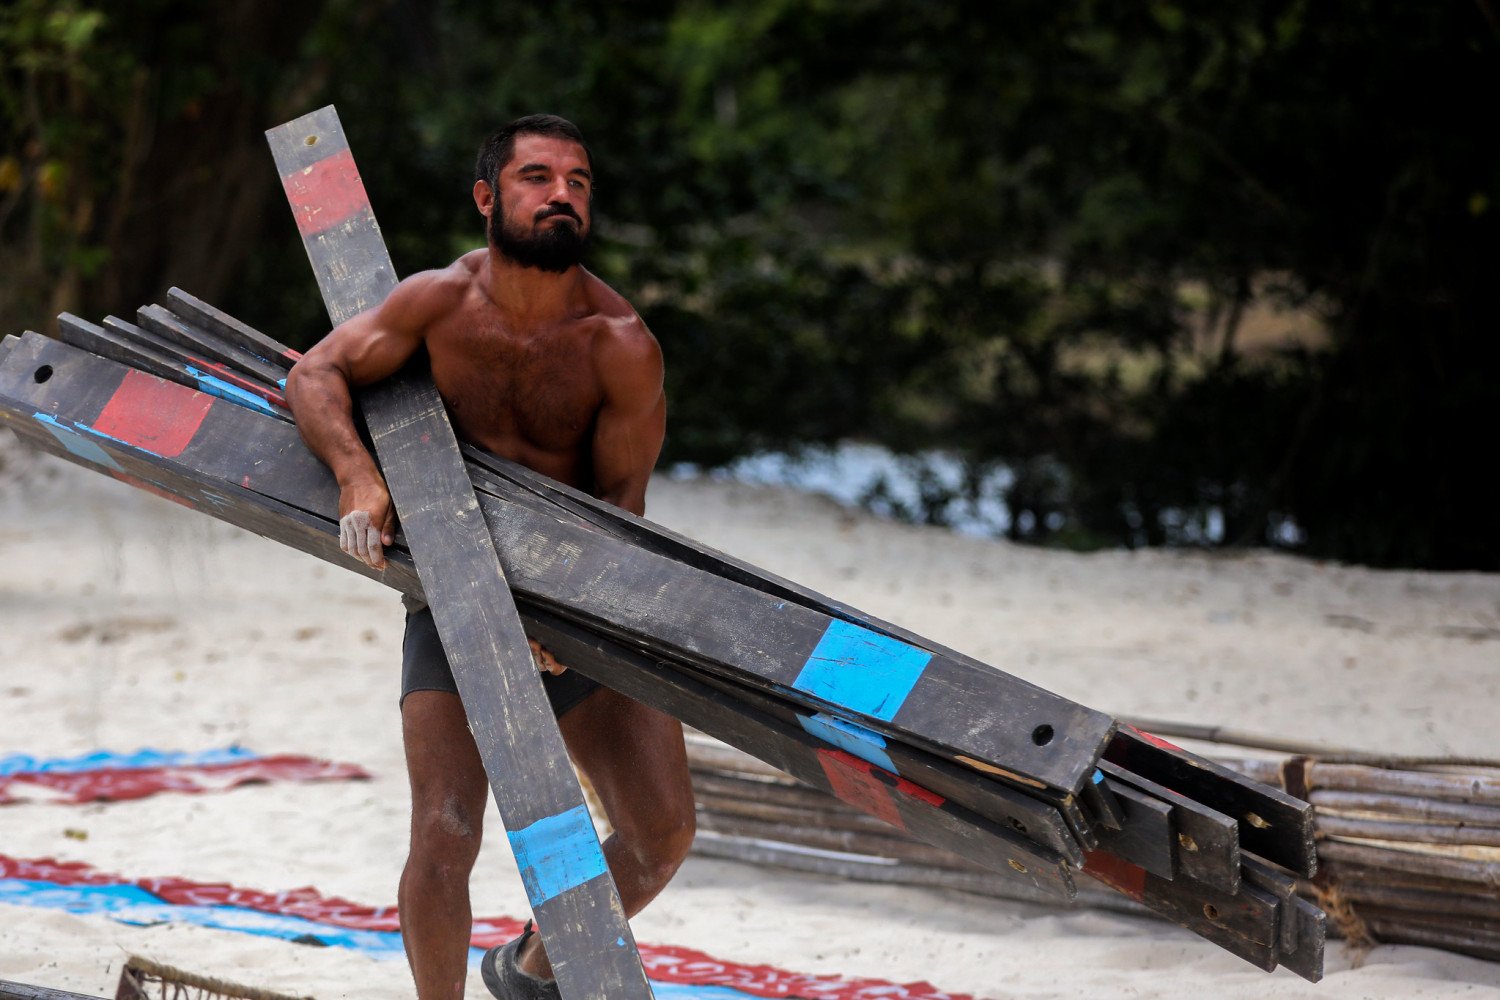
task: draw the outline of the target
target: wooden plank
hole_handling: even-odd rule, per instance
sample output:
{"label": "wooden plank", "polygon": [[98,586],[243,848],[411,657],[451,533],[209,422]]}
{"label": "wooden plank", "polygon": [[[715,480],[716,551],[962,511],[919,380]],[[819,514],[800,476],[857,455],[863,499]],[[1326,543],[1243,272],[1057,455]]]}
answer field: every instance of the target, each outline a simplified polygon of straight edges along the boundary
{"label": "wooden plank", "polygon": [[[711,553],[707,556],[693,547],[673,541],[670,532],[663,532],[655,526],[621,511],[617,511],[602,503],[522,468],[465,447],[465,456],[473,466],[477,465],[493,473],[489,483],[500,488],[494,492],[507,493],[512,500],[534,495],[545,501],[554,517],[560,501],[565,511],[572,514],[577,523],[590,523],[605,528],[617,537],[630,539],[634,549],[641,547],[654,550],[666,549],[678,555],[690,555],[689,566],[701,561],[716,568],[722,568],[728,563],[716,553]],[[1018,742],[1027,753],[1048,756],[1037,750],[1052,741],[1056,734],[1056,728],[1045,721],[1022,721],[1029,738]],[[1005,682],[1019,682],[1002,673],[955,654],[945,654],[972,676],[992,682],[997,678],[1005,678]],[[1030,685],[1021,685],[1026,689],[1019,693],[1010,686],[1001,691],[993,691],[988,703],[1005,703],[1008,712],[1028,697],[1037,697],[1038,690]],[[975,757],[964,756],[968,765],[994,774],[998,770],[1004,778],[1015,778],[991,756],[986,760],[986,750],[975,750]],[[1089,839],[1089,823],[1073,802],[1062,802],[1058,807],[1073,811],[1071,817],[1075,827]],[[1089,721],[1099,731],[1094,734],[1101,739],[1110,727],[1110,721],[1101,714],[1093,714],[1080,706],[1070,707],[1090,717]],[[269,352],[275,352],[284,358],[291,354],[285,346],[271,341],[262,334],[257,334]],[[1074,772],[1086,772],[1086,767],[1078,762],[1070,762],[1067,781],[1072,784],[1081,784]],[[800,598],[817,607],[828,606],[826,598],[803,591]],[[738,576],[756,582],[764,582],[743,568],[742,564],[729,567]],[[767,592],[773,597],[788,586],[778,586],[773,576]],[[1062,724],[1069,734],[1079,732],[1080,727],[1072,721]],[[884,624],[879,624],[883,631],[875,630],[882,637],[899,630]],[[1040,693],[1054,705],[1071,705],[1047,693]],[[668,539],[670,544],[651,544],[651,540],[659,534]],[[944,676],[944,664],[940,663],[933,667],[933,676]],[[858,614],[844,608],[841,612],[849,618],[862,619]],[[916,690],[909,694],[919,704],[922,691]],[[1035,781],[1022,780],[1022,784],[1035,790]],[[1092,747],[1089,752],[1097,756],[1098,747]],[[474,480],[483,489],[480,478],[475,475]],[[671,564],[676,565],[676,559],[666,559]],[[837,615],[824,615],[838,621]],[[1079,742],[1088,742],[1088,734]],[[855,628],[863,628],[856,621]],[[924,649],[912,648],[925,653]],[[551,486],[540,486],[544,482]],[[968,694],[974,694],[971,687]],[[944,706],[945,715],[949,710]]]}
{"label": "wooden plank", "polygon": [[[210,400],[191,439],[181,443],[173,457],[209,477],[238,484],[332,519],[336,515],[337,489],[326,469],[304,449],[294,428]],[[951,796],[1076,861],[1082,855],[1055,813],[1047,805],[995,784],[979,775],[890,741],[886,754],[899,763],[897,769],[921,783],[931,777],[939,793]],[[44,342],[35,353],[34,362],[53,366],[61,380],[49,388],[29,384],[24,374],[15,375],[16,390],[38,401],[58,396],[57,415],[77,426],[92,427],[98,413],[119,391],[125,376],[111,363]],[[570,603],[544,570],[523,560],[529,549],[504,546],[514,579],[527,596],[599,619],[608,614],[608,625],[620,632],[631,625],[661,651],[683,652],[666,644],[648,617],[625,615],[595,588],[587,588],[583,604]],[[628,545],[575,530],[570,535],[550,516],[507,509],[500,501],[484,498],[485,518],[497,524],[550,535],[549,548],[586,549],[596,555],[605,548],[621,561],[632,558]],[[128,423],[147,423],[153,414],[179,405],[181,393],[150,386],[136,388],[128,408],[116,402],[115,417]],[[800,713],[785,708],[784,716],[803,729],[843,727],[847,736],[850,725],[802,707]],[[698,573],[677,566],[675,575],[688,574],[674,588],[694,592]],[[678,608],[668,599],[656,611],[666,618],[678,618]],[[85,391],[80,384],[92,380],[100,384]],[[882,740],[873,733],[863,732],[865,741]],[[672,573],[670,564],[660,571]],[[597,573],[615,572],[607,567]]]}
{"label": "wooden plank", "polygon": [[1249,854],[1242,857],[1243,878],[1259,889],[1275,897],[1278,901],[1278,951],[1283,955],[1295,952],[1298,946],[1299,929],[1295,911],[1295,901],[1298,897],[1296,879],[1278,870],[1263,860]]}
{"label": "wooden plank", "polygon": [[179,288],[173,287],[167,292],[168,308],[184,320],[233,344],[261,359],[286,371],[302,356],[296,352],[256,329]]}
{"label": "wooden plank", "polygon": [[1237,820],[1242,847],[1309,879],[1316,871],[1313,807],[1279,790],[1247,778],[1216,763],[1127,726],[1120,729],[1107,749],[1105,759]]}
{"label": "wooden plank", "polygon": [[750,754],[796,778],[933,845],[943,847],[993,871],[1010,872],[1061,897],[1071,896],[1071,880],[1062,857],[896,774],[861,760],[839,747],[734,700],[656,658],[586,630],[540,608],[530,608],[528,618],[534,636],[574,669],[624,694],[667,711],[692,726]]}
{"label": "wooden plank", "polygon": [[58,317],[58,339],[71,345],[147,373],[262,411],[290,417],[280,396],[219,366],[214,362],[196,357],[169,343],[159,344],[141,329],[110,316],[103,328],[66,312]]}
{"label": "wooden plank", "polygon": [[1109,761],[1101,761],[1100,768],[1109,777],[1171,804],[1178,838],[1177,867],[1182,875],[1230,893],[1237,891],[1241,875],[1238,825],[1235,820],[1181,794],[1133,773]]}
{"label": "wooden plank", "polygon": [[1234,894],[1221,893],[1201,883],[1168,881],[1111,856],[1096,852],[1086,862],[1084,873],[1136,900],[1160,916],[1189,930],[1267,971],[1273,971],[1279,963],[1278,936],[1278,901],[1272,896],[1242,881],[1240,891]]}
{"label": "wooden plank", "polygon": [[[239,487],[220,473],[196,473],[195,482],[172,481],[165,473],[170,468],[183,469],[174,460],[190,456],[201,446],[206,456],[222,449],[210,443],[218,437],[212,432],[200,442],[172,447],[178,453],[173,460],[148,451],[139,443],[132,443],[135,435],[115,425],[122,437],[90,433],[90,424],[69,422],[65,426],[54,417],[51,432],[39,421],[20,421],[23,432],[55,451],[77,460],[91,447],[98,452],[93,465],[138,483],[159,484],[189,498],[201,509],[269,536],[275,537],[246,505],[254,506],[262,498],[251,489]],[[102,364],[96,359],[80,359],[84,364],[59,364],[47,381],[58,380],[69,400],[81,400],[86,410],[107,411],[116,400],[119,388],[106,382],[90,387],[79,376],[82,370]],[[1001,831],[1006,866],[1012,858],[1018,857],[1038,874],[1048,865],[1057,865],[1057,859],[1040,853],[1039,849],[1008,831]],[[912,786],[892,777],[905,796],[901,801],[906,814],[916,810],[920,815],[906,817],[903,822],[907,829],[922,830],[932,824],[920,812],[931,811],[931,803]],[[168,383],[159,383],[160,393],[141,393],[139,405],[152,412],[169,411],[175,407],[171,401],[191,394]],[[324,517],[322,531],[315,536],[321,544],[319,554],[331,561],[362,567],[336,550],[336,529],[331,519]],[[51,368],[47,361],[54,360],[67,349],[38,337],[32,337],[30,363]],[[827,788],[826,765],[814,749],[811,758],[803,761],[803,775],[810,775],[816,780],[820,774]],[[329,479],[320,490],[323,499],[317,503],[301,502],[309,506],[330,509],[337,497],[325,469],[320,474]],[[961,841],[953,845],[962,850],[977,836],[986,845],[995,838],[992,830],[989,835],[965,832],[957,834]],[[392,550],[392,567],[382,578],[383,582],[394,583],[393,577],[402,569],[400,550]],[[54,432],[65,427],[79,442],[71,449],[59,443],[61,439]],[[210,408],[204,415],[202,423],[206,424],[215,417],[236,411],[228,407]],[[808,746],[816,746],[816,742],[799,730],[795,737],[803,742],[804,757]],[[796,746],[789,746],[777,751],[784,762],[786,755],[799,752]],[[841,768],[859,773],[860,763],[841,762]],[[864,790],[867,809],[879,791]],[[947,822],[950,828],[943,836],[951,835],[953,825],[946,817],[935,822],[940,826]],[[751,742],[766,740],[768,735],[751,733]],[[295,543],[309,549],[307,538],[301,537]],[[954,809],[948,809],[949,816],[962,815]],[[251,442],[251,451],[263,445]],[[580,664],[579,669],[587,673],[586,665]],[[366,575],[376,576],[373,571],[365,570]],[[636,695],[644,696],[644,692],[633,690]],[[404,567],[409,577],[409,564]]]}
{"label": "wooden plank", "polygon": [[175,342],[192,351],[207,355],[217,361],[241,371],[253,374],[271,384],[278,384],[278,380],[284,380],[285,373],[281,368],[252,355],[216,337],[199,336],[193,327],[162,306],[152,304],[138,308],[137,315],[140,325],[161,337]]}
{"label": "wooden plank", "polygon": [[1076,866],[1082,863],[1083,851],[1060,814],[1050,804],[933,755],[843,719],[822,713],[711,673],[694,672],[694,679],[760,712],[842,748],[860,758],[910,780],[1057,853]]}
{"label": "wooden plank", "polygon": [[1098,834],[1099,850],[1111,853],[1138,866],[1149,873],[1168,880],[1175,879],[1177,871],[1173,817],[1173,806],[1113,779],[1106,779],[1120,806],[1120,821],[1118,827],[1101,829]]}
{"label": "wooden plank", "polygon": [[[32,336],[30,345],[24,344],[17,346],[31,346],[33,356],[37,351],[50,352],[51,355],[64,362],[59,371],[52,371],[45,383],[50,384],[56,379],[66,388],[65,382],[76,373],[69,372],[69,367],[66,363],[66,355],[70,354],[77,358],[85,358],[91,366],[108,366],[110,363],[95,359],[90,359],[76,351],[63,345],[48,342],[41,338]],[[31,376],[33,372],[26,367],[26,362],[46,362],[46,355],[29,358],[8,359],[8,368],[13,369],[8,373],[10,382],[24,386],[33,386],[39,393],[46,387]],[[1205,935],[1212,938],[1223,937],[1222,943],[1227,947],[1258,962],[1253,947],[1247,953],[1245,943],[1236,941],[1237,937],[1245,937],[1243,933],[1237,933],[1232,926],[1226,931],[1212,930]],[[139,449],[134,449],[112,439],[99,438],[101,448],[113,449],[121,458],[127,452],[135,451],[140,457],[142,461],[149,460],[167,465],[171,465],[171,460],[143,452]],[[218,516],[224,516],[225,508],[222,497],[205,505],[204,509],[214,513]],[[322,535],[326,545],[332,547],[331,522]],[[1172,912],[1192,914],[1191,907],[1183,908],[1182,899],[1176,900],[1177,910]],[[257,416],[248,418],[271,426],[280,427],[284,426]],[[210,406],[219,407],[227,412],[232,411],[232,407],[210,400]],[[1153,898],[1148,892],[1143,898],[1161,907],[1162,900]],[[219,483],[219,487],[227,492],[233,489],[233,483]],[[79,396],[75,385],[66,395],[70,398]],[[33,420],[32,425],[37,428],[33,433],[42,434],[47,433]],[[257,500],[264,500],[251,491],[243,491],[247,496]],[[103,394],[109,395],[117,388],[105,385]],[[17,408],[12,408],[24,414],[29,404],[22,404]],[[178,387],[162,383],[167,390],[178,392]],[[394,581],[387,578],[383,582],[394,583]],[[399,559],[399,553],[392,553],[395,558]],[[266,532],[271,537],[275,537],[274,533]],[[389,577],[393,574],[389,571],[385,576]],[[1142,877],[1149,873],[1141,872]],[[243,415],[246,411],[237,411]],[[121,380],[116,378],[117,385]],[[50,369],[52,365],[44,365]],[[33,403],[29,407],[33,407],[37,404]],[[117,461],[116,465],[124,464]],[[17,349],[13,347],[12,354]],[[392,564],[395,569],[397,564]]]}
{"label": "wooden plank", "polygon": [[[630,927],[571,766],[442,401],[428,374],[410,365],[406,371],[361,393],[358,399],[453,673],[563,997],[651,997]],[[337,115],[331,106],[267,131],[267,137],[333,325],[378,305],[395,286],[397,279]]]}

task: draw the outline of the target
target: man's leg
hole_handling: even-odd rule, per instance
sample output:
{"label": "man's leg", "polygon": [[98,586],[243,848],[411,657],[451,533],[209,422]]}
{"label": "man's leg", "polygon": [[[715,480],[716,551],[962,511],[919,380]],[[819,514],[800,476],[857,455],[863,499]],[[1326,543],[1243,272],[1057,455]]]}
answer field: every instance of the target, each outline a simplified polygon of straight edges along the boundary
{"label": "man's leg", "polygon": [[446,691],[418,690],[406,695],[401,708],[403,732],[412,796],[412,824],[409,856],[400,881],[399,904],[403,940],[420,1000],[459,1000],[463,997],[472,921],[469,897],[469,878],[479,850],[489,785],[459,697]]}
{"label": "man's leg", "polygon": [[[602,687],[558,720],[569,754],[596,790],[615,832],[603,844],[605,856],[628,917],[637,914],[665,887],[688,853],[695,831],[694,802],[681,725],[676,719]],[[548,980],[553,975],[539,936],[531,936],[517,963],[522,972]]]}

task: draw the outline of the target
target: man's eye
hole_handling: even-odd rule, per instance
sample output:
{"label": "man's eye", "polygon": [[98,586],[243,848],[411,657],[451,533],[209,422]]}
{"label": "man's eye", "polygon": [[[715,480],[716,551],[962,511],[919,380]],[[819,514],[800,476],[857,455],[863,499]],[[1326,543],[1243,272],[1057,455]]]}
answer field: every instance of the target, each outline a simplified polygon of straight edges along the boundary
{"label": "man's eye", "polygon": [[576,189],[584,189],[584,184],[580,181],[575,179],[570,181],[571,186]]}

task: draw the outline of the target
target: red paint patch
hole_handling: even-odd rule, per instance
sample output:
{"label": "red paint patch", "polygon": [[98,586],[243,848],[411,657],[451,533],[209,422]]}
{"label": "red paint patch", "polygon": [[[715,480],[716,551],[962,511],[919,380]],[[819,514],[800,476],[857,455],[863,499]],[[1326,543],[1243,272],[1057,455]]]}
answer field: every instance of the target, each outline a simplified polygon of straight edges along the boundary
{"label": "red paint patch", "polygon": [[350,150],[346,149],[281,179],[299,230],[304,237],[312,237],[333,227],[359,212],[369,208],[369,200]]}
{"label": "red paint patch", "polygon": [[1146,876],[1145,870],[1113,855],[1100,851],[1085,851],[1085,859],[1083,870],[1088,874],[1124,893],[1133,899],[1140,901],[1144,895]]}
{"label": "red paint patch", "polygon": [[820,749],[817,756],[836,797],[902,829],[906,827],[892,794],[893,790],[936,807],[944,805],[945,798],[842,750]]}
{"label": "red paint patch", "polygon": [[166,458],[176,458],[189,444],[201,425],[213,402],[213,397],[131,369],[127,372],[120,385],[93,424],[93,429],[107,436]]}
{"label": "red paint patch", "polygon": [[1149,743],[1161,749],[1176,751],[1180,751],[1181,748],[1161,738],[1132,726],[1126,726],[1133,732]]}

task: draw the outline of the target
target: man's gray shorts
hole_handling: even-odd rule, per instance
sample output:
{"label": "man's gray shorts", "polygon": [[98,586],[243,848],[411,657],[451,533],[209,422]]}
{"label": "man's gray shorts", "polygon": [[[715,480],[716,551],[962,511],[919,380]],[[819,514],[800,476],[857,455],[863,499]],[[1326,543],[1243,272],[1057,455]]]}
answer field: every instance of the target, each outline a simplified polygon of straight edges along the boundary
{"label": "man's gray shorts", "polygon": [[[404,638],[401,700],[414,691],[433,690],[458,694],[458,689],[437,631],[430,607],[423,606],[419,611],[408,611]],[[542,672],[541,678],[555,717],[560,718],[601,685],[573,670],[568,670],[559,675]]]}

